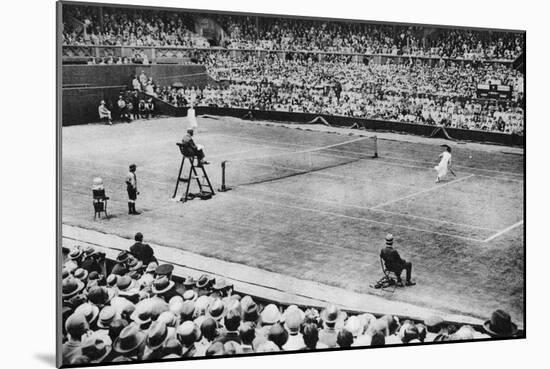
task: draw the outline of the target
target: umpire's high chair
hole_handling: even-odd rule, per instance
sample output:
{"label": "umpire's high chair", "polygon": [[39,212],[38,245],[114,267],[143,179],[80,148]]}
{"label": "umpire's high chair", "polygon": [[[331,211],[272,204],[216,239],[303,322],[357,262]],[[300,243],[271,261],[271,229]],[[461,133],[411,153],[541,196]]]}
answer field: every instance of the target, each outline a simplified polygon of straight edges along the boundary
{"label": "umpire's high chair", "polygon": [[[182,159],[174,192],[172,199],[176,198],[179,185],[180,182],[187,182],[185,195],[181,197],[180,201],[185,202],[196,197],[203,199],[210,199],[215,193],[203,164],[201,164],[191,149],[181,143],[176,143],[182,155]],[[182,178],[182,172],[186,160],[188,160],[190,164],[189,174],[186,178]],[[199,193],[189,193],[192,180],[195,180],[199,188]],[[197,172],[197,168],[202,171],[202,176],[199,176]]]}

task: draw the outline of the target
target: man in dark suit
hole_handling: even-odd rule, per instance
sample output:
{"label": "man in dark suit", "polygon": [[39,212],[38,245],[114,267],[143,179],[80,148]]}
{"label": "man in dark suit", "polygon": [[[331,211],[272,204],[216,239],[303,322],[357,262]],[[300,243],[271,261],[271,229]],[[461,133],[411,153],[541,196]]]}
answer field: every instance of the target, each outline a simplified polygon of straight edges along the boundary
{"label": "man in dark suit", "polygon": [[143,243],[143,236],[141,232],[135,233],[135,244],[130,247],[130,253],[137,259],[141,261],[144,265],[148,265],[151,262],[156,262],[157,260],[154,255],[154,252],[150,245]]}
{"label": "man in dark suit", "polygon": [[381,250],[380,256],[384,262],[387,269],[395,273],[397,277],[397,283],[402,286],[401,274],[404,268],[406,271],[406,281],[405,286],[411,286],[415,284],[415,283],[411,281],[412,263],[405,260],[401,258],[398,252],[393,247],[393,235],[389,233],[386,237],[386,247]]}
{"label": "man in dark suit", "polygon": [[187,134],[183,137],[182,142],[183,146],[187,149],[189,153],[197,157],[198,161],[199,161],[199,165],[209,164],[209,162],[205,160],[205,156],[202,145],[196,145],[193,139],[193,135],[194,133],[193,129],[188,129]]}

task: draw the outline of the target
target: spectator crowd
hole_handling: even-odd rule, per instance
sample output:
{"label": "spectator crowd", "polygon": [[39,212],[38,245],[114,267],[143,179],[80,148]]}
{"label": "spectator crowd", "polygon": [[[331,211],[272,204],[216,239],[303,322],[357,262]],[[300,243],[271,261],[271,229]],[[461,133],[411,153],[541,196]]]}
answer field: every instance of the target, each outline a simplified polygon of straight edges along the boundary
{"label": "spectator crowd", "polygon": [[[523,134],[524,126],[523,75],[515,69],[499,64],[463,65],[459,63],[443,62],[433,66],[411,61],[400,64],[392,63],[382,64],[353,62],[347,56],[329,57],[317,60],[314,55],[297,54],[290,61],[273,54],[262,57],[249,53],[236,57],[226,52],[206,53],[203,59],[209,75],[220,83],[207,86],[203,89],[165,86],[158,91],[158,96],[168,103],[178,106],[184,106],[191,101],[197,106],[210,106],[336,115],[434,125],[443,125],[448,127]],[[489,83],[512,86],[512,97],[501,101],[477,98],[477,85]]]}
{"label": "spectator crowd", "polygon": [[240,294],[225,279],[204,274],[197,279],[182,276],[174,277],[174,265],[158,262],[151,246],[144,242],[142,233],[136,233],[134,245],[118,254],[113,266],[107,264],[104,255],[90,246],[75,246],[66,252],[62,273],[62,290],[63,364],[78,364],[139,361],[270,352],[373,346],[512,337],[520,333],[508,314],[497,309],[483,325],[475,326],[450,323],[437,316],[428,317],[423,321],[405,319],[390,315],[376,316],[372,314],[346,312],[331,303],[323,308],[285,305]]}
{"label": "spectator crowd", "polygon": [[[112,45],[210,47],[210,42],[195,32],[195,19],[212,19],[222,29],[225,36],[221,41],[221,46],[234,49],[290,50],[376,54],[406,55],[474,60],[512,60],[522,53],[524,46],[524,34],[511,32],[441,28],[425,26],[370,24],[363,23],[248,16],[157,11],[153,10],[102,8],[87,6],[67,6],[64,15],[63,45]],[[209,40],[216,44],[221,40]]]}

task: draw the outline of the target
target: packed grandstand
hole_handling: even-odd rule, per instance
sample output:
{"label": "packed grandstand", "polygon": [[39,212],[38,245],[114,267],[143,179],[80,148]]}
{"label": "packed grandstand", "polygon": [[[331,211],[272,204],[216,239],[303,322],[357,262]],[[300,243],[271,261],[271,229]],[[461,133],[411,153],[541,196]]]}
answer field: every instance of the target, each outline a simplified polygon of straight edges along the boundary
{"label": "packed grandstand", "polygon": [[[158,81],[152,81],[152,88],[145,92],[175,106],[207,106],[324,114],[499,132],[524,135],[524,73],[513,62],[523,53],[524,37],[521,33],[393,25],[294,20],[264,17],[227,16],[208,14],[84,7],[70,7],[65,16],[63,43],[66,47],[89,46],[180,47],[186,61],[205,65],[211,79],[205,87],[177,84],[167,86]],[[133,58],[113,56],[90,58],[88,62],[94,64],[151,63],[146,53],[138,53]],[[511,92],[505,96],[480,96],[480,85],[500,91],[502,85]],[[195,32],[197,24],[206,19],[216,32],[208,37]],[[372,59],[374,55],[388,55],[383,61]],[[257,50],[270,51],[259,54]]]}

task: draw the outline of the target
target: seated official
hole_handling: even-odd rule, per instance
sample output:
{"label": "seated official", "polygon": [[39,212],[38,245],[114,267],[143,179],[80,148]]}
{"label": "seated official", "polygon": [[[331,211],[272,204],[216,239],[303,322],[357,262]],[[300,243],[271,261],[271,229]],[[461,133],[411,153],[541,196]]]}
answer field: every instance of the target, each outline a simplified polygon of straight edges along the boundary
{"label": "seated official", "polygon": [[106,124],[112,125],[112,122],[111,111],[107,108],[104,100],[101,100],[98,110],[100,120],[105,120],[107,121]]}
{"label": "seated official", "polygon": [[199,165],[209,164],[209,162],[205,160],[205,156],[202,145],[196,145],[193,140],[194,129],[188,129],[186,135],[182,138],[182,143],[185,149],[193,155],[196,156],[199,162]]}
{"label": "seated official", "polygon": [[393,235],[389,233],[386,237],[386,247],[381,250],[380,257],[384,262],[386,269],[396,274],[397,278],[397,283],[402,286],[401,274],[404,268],[406,271],[406,281],[405,286],[411,286],[415,284],[415,283],[411,281],[412,263],[405,260],[401,258],[397,250],[393,249]]}

